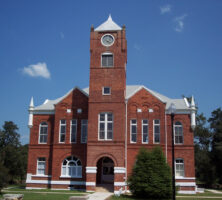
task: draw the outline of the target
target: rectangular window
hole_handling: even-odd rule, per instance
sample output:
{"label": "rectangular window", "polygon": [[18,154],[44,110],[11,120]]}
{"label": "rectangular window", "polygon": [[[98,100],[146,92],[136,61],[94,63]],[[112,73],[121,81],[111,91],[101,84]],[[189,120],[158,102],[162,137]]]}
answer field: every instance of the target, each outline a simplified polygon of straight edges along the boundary
{"label": "rectangular window", "polygon": [[154,143],[160,143],[160,120],[156,119],[152,122],[154,122]]}
{"label": "rectangular window", "polygon": [[71,120],[71,124],[70,135],[70,142],[72,143],[76,143],[77,131],[77,121],[78,120],[75,119]]}
{"label": "rectangular window", "polygon": [[99,139],[102,140],[112,140],[113,138],[113,114],[111,113],[100,113],[99,116]]}
{"label": "rectangular window", "polygon": [[136,143],[137,141],[137,120],[136,119],[132,119],[130,123],[131,127],[131,143]]}
{"label": "rectangular window", "polygon": [[143,119],[142,122],[142,143],[148,143],[148,120],[147,119]]}
{"label": "rectangular window", "polygon": [[175,176],[185,177],[184,176],[184,163],[183,159],[176,159],[175,162]]}
{"label": "rectangular window", "polygon": [[87,143],[87,132],[88,120],[81,120],[81,143]]}
{"label": "rectangular window", "polygon": [[60,133],[59,142],[64,143],[65,142],[66,128],[66,120],[62,119],[61,121],[60,119]]}
{"label": "rectangular window", "polygon": [[42,122],[40,125],[39,130],[39,143],[44,144],[48,143],[47,142],[48,128],[48,124],[46,122]]}
{"label": "rectangular window", "polygon": [[45,175],[45,167],[46,163],[45,158],[38,158],[37,161],[37,174],[40,175]]}
{"label": "rectangular window", "polygon": [[113,65],[113,55],[111,54],[103,54],[102,57],[102,67],[112,67]]}
{"label": "rectangular window", "polygon": [[111,88],[109,87],[103,87],[103,95],[110,95],[111,93]]}

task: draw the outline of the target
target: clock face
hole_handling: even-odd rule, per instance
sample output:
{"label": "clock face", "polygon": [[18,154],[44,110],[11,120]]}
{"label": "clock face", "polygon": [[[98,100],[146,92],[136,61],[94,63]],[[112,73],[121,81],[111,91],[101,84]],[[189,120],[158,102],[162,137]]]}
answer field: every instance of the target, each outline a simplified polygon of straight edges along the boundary
{"label": "clock face", "polygon": [[114,42],[114,38],[111,34],[107,34],[105,35],[101,38],[102,45],[103,44],[105,46],[111,46]]}

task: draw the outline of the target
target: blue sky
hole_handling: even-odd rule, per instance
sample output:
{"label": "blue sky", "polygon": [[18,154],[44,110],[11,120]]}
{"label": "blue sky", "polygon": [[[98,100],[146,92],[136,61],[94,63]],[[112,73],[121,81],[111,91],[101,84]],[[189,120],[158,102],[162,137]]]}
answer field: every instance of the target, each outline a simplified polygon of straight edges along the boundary
{"label": "blue sky", "polygon": [[151,89],[172,98],[179,98],[183,95],[189,96],[194,95],[199,108],[199,112],[203,112],[208,118],[214,109],[222,106],[222,27],[221,23],[222,15],[222,0],[197,0],[193,1],[181,0],[174,1],[162,0],[117,0],[107,1],[101,0],[89,1],[83,0],[79,1],[69,0],[60,1],[52,0],[41,0],[37,1],[31,0],[0,0],[0,68],[1,72],[0,87],[1,96],[0,101],[0,127],[6,121],[12,120],[18,125],[22,143],[28,143],[29,131],[27,127],[28,117],[28,108],[31,96],[33,96],[35,106],[43,103],[45,99],[54,99],[64,95],[67,91],[76,86],[83,88],[89,86],[89,43],[90,27],[93,23],[95,28],[108,19],[109,13],[118,25],[126,25],[128,48],[127,79],[127,84],[142,84]]}

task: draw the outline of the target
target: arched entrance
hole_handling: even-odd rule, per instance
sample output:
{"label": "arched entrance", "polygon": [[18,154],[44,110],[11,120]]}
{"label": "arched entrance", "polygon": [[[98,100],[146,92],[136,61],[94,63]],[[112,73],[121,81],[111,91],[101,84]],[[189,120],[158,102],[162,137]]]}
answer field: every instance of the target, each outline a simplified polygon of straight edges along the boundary
{"label": "arched entrance", "polygon": [[96,179],[97,187],[102,187],[107,189],[110,190],[108,191],[113,190],[114,182],[114,163],[112,159],[108,157],[103,157],[99,159],[97,163],[97,175]]}

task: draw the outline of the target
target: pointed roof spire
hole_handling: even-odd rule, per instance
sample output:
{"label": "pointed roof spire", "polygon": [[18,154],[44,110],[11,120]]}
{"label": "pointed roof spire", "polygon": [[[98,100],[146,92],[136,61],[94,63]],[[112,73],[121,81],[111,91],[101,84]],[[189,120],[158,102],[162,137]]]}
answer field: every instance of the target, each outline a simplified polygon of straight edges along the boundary
{"label": "pointed roof spire", "polygon": [[191,101],[191,108],[195,108],[195,104],[193,95],[192,94]]}
{"label": "pointed roof spire", "polygon": [[103,32],[106,31],[116,31],[121,30],[123,29],[112,20],[111,14],[109,14],[109,16],[107,20],[102,24],[95,29],[95,31]]}
{"label": "pointed roof spire", "polygon": [[34,108],[34,101],[32,96],[31,99],[30,103],[29,108]]}

